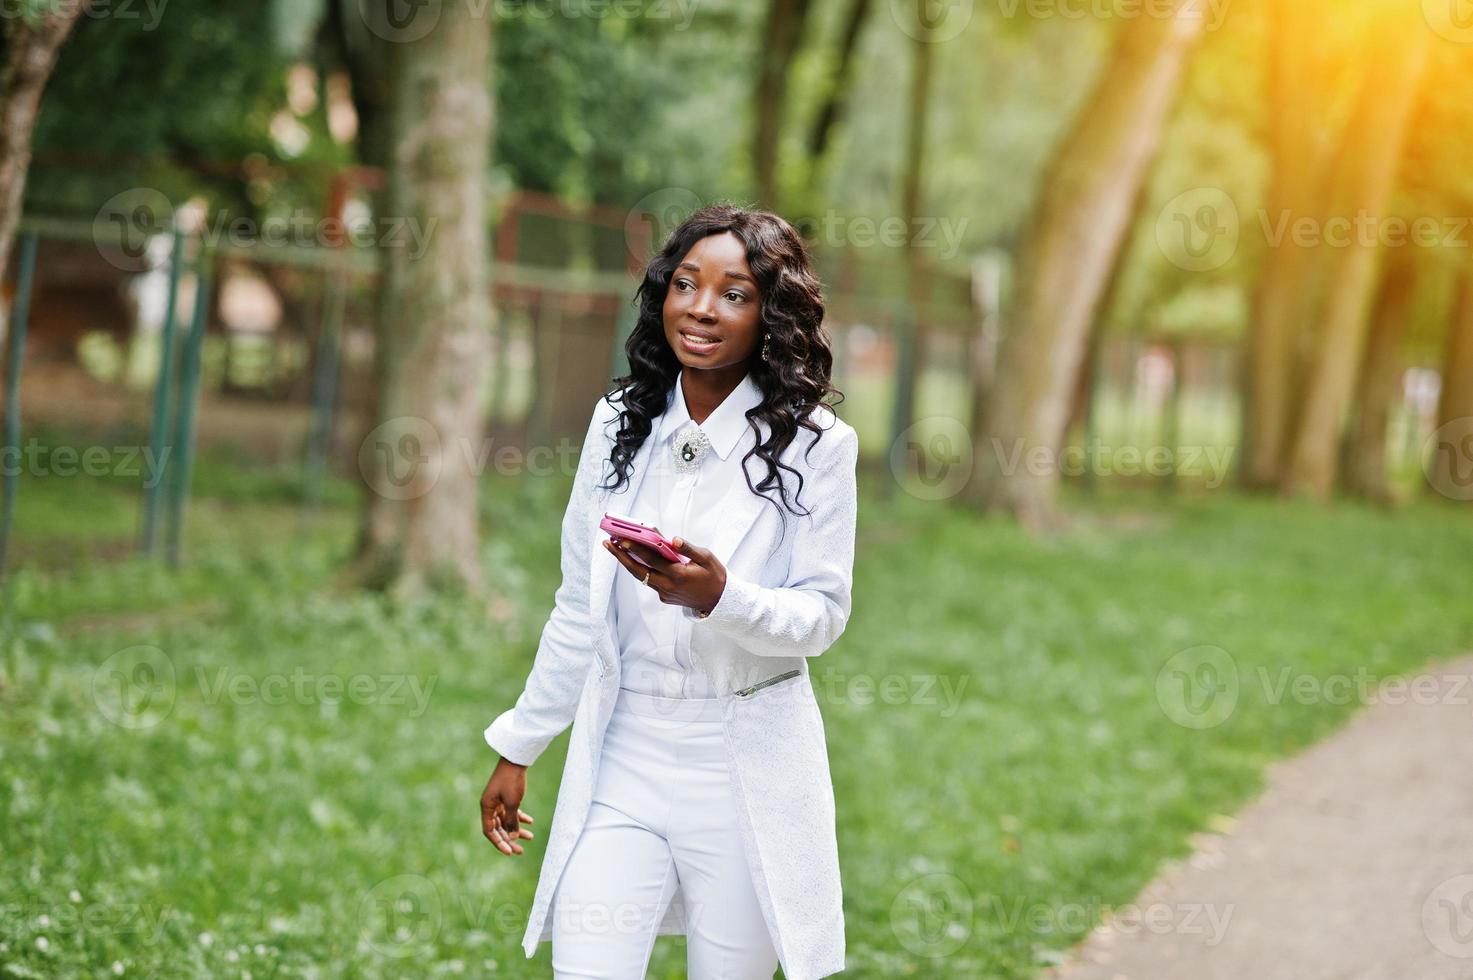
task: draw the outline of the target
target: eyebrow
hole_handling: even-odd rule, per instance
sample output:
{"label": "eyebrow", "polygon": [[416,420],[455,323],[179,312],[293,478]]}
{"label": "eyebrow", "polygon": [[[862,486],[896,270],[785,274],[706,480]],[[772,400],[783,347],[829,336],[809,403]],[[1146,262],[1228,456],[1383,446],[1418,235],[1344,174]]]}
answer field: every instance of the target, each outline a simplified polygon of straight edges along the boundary
{"label": "eyebrow", "polygon": [[[728,270],[724,273],[728,278],[732,278],[749,282],[755,286],[755,282],[747,275],[734,270]],[[699,265],[688,261],[682,261],[677,268],[686,269],[697,272],[701,271]]]}

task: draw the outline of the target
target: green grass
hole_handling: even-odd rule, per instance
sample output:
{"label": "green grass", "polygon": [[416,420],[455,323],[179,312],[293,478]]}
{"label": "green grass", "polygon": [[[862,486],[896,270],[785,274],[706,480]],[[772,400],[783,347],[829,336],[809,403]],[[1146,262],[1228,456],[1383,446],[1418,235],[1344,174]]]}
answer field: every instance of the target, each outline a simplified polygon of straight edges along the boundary
{"label": "green grass", "polygon": [[[128,479],[26,478],[17,515],[19,569],[8,580],[0,652],[1,961],[13,976],[130,976],[550,976],[548,946],[528,962],[519,947],[561,773],[566,735],[531,769],[528,808],[540,834],[524,859],[505,859],[479,836],[477,798],[495,758],[480,732],[518,694],[557,582],[557,531],[567,480],[486,480],[483,552],[495,599],[398,604],[342,589],[335,578],[353,537],[352,495],[337,485],[313,520],[297,515],[294,474],[237,472],[226,459],[201,464],[182,569],[174,573],[127,556],[138,504]],[[1473,630],[1465,586],[1473,569],[1473,524],[1466,508],[1422,502],[1397,512],[1189,494],[1171,500],[1110,490],[1068,503],[1079,519],[1069,532],[1033,539],[1005,522],[902,496],[882,502],[865,480],[853,615],[842,641],[811,665],[825,720],[838,799],[851,976],[1031,977],[1087,931],[1102,908],[1129,902],[1165,859],[1184,853],[1189,837],[1253,797],[1267,763],[1306,746],[1346,721],[1356,705],[1279,700],[1261,674],[1393,676],[1468,647]],[[1204,646],[1220,648],[1241,681],[1234,710],[1215,728],[1182,726],[1173,656]],[[657,943],[652,976],[683,976],[683,944],[667,937]],[[313,685],[360,679],[356,698]],[[100,549],[110,560],[59,559],[63,557]]]}

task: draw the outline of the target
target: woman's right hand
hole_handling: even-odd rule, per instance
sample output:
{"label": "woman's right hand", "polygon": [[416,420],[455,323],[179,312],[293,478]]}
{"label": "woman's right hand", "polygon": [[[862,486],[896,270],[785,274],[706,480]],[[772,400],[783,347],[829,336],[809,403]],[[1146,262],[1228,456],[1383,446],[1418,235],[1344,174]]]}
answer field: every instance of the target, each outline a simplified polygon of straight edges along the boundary
{"label": "woman's right hand", "polygon": [[515,842],[519,839],[531,839],[535,836],[531,830],[519,826],[518,821],[531,824],[535,819],[518,808],[526,792],[526,767],[501,758],[486,786],[481,799],[483,833],[503,854],[520,856],[525,850]]}

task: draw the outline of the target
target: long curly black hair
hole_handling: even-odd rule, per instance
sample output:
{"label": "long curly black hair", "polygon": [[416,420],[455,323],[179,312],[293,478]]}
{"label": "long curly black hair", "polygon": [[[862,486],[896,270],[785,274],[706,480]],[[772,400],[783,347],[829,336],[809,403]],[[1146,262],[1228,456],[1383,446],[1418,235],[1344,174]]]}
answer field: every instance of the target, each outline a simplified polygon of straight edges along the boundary
{"label": "long curly black hair", "polygon": [[[696,211],[673,231],[661,251],[648,264],[635,298],[639,309],[638,322],[624,346],[631,372],[613,380],[615,387],[606,397],[623,392],[620,425],[609,460],[615,472],[614,482],[605,489],[617,489],[627,483],[634,456],[653,429],[653,420],[663,413],[681,365],[665,336],[663,309],[674,269],[700,239],[727,231],[741,241],[761,293],[759,335],[768,334],[769,361],[754,353],[748,367],[763,396],[761,403],[745,415],[759,443],[742,458],[748,489],[778,506],[766,492],[776,488],[784,504],[796,514],[807,514],[789,502],[780,468],[796,474],[799,483],[793,498],[800,496],[804,480],[799,471],[780,462],[780,456],[795,438],[799,425],[817,433],[824,431],[810,416],[811,410],[831,395],[844,396],[831,383],[833,356],[822,326],[825,311],[821,286],[802,238],[786,220],[772,213],[718,202]],[[767,464],[767,474],[754,488],[745,461],[755,454]],[[762,443],[758,420],[766,424],[770,436]]]}

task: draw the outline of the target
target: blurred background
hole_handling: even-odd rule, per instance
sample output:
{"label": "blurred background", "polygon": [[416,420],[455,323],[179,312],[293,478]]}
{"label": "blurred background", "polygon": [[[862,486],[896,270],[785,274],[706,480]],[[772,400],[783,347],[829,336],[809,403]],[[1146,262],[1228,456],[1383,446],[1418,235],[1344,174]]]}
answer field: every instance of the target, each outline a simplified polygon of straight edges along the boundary
{"label": "blurred background", "polygon": [[[1341,727],[1404,678],[1467,653],[1473,630],[1473,122],[1473,6],[1458,0],[13,0],[0,11],[0,264],[3,274],[4,505],[0,517],[0,962],[9,976],[550,976],[548,946],[528,961],[519,949],[545,837],[507,861],[480,837],[477,799],[495,761],[480,732],[520,692],[558,583],[558,530],[593,401],[623,371],[639,271],[683,217],[712,200],[774,209],[805,235],[824,285],[839,413],[861,434],[859,537],[851,628],[812,668],[835,771],[851,974],[1026,978],[1063,967],[1173,862],[1235,835],[1275,764],[1318,742],[1333,765]],[[1473,955],[1473,878],[1460,842],[1422,838],[1422,869],[1374,919],[1407,973],[1361,960],[1359,974],[1285,954],[1279,976],[1445,976]],[[1385,770],[1335,788],[1436,816],[1434,794],[1465,780],[1466,701],[1439,694],[1383,737]],[[1212,945],[1222,977],[1254,972],[1209,924],[1254,915],[1253,900],[1198,884],[1166,905],[1169,941]],[[565,738],[531,770],[527,811],[550,825]],[[1304,869],[1303,883],[1361,881],[1343,852]],[[1238,937],[1261,951],[1304,934],[1282,919]],[[682,940],[657,943],[651,976],[683,976]],[[1291,903],[1339,922],[1336,898]]]}

